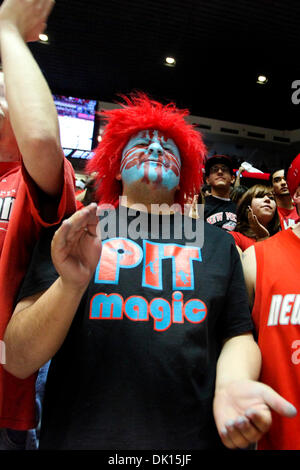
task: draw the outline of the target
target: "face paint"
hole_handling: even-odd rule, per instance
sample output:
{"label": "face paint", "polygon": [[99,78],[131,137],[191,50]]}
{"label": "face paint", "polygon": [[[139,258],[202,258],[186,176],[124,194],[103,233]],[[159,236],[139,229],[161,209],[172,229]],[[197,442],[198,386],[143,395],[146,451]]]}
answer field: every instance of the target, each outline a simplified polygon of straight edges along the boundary
{"label": "face paint", "polygon": [[131,138],[123,151],[120,170],[123,183],[131,184],[140,180],[145,183],[152,183],[158,186],[164,186],[170,190],[175,188],[179,184],[181,164],[180,154],[178,148],[173,140],[165,137],[158,130],[145,130],[138,133]]}

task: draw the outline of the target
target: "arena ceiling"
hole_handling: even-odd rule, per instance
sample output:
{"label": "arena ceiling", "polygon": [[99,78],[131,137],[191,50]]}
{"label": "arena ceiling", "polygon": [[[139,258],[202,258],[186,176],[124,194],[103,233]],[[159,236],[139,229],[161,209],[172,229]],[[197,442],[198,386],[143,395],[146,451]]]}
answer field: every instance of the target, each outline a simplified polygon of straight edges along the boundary
{"label": "arena ceiling", "polygon": [[[300,2],[285,0],[205,0],[109,0],[105,2],[97,0],[58,0],[48,22],[49,45],[35,43],[30,46],[44,73],[54,93],[113,102],[119,93],[127,93],[133,90],[142,90],[163,101],[173,100],[181,107],[188,107],[193,115],[284,130],[300,129],[300,105],[292,103],[292,83],[300,78]],[[176,67],[169,67],[163,64],[166,56],[176,57]],[[266,85],[257,85],[256,80],[258,74],[264,74],[269,78]]]}

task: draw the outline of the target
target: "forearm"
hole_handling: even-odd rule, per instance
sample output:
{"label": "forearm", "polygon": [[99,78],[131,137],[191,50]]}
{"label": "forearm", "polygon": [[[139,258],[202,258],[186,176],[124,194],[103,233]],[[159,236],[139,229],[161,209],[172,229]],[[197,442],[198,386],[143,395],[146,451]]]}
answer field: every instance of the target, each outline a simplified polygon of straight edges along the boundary
{"label": "forearm", "polygon": [[21,309],[17,307],[15,312],[10,321],[5,333],[4,340],[6,347],[6,361],[5,368],[12,374],[20,378],[25,378],[31,375],[50,359],[51,359],[61,346],[68,332],[85,289],[83,288],[74,289],[66,286],[59,277],[56,282],[35,302],[27,308]]}
{"label": "forearm", "polygon": [[239,185],[240,187],[240,174],[242,174],[238,171],[236,174],[236,180],[235,178],[234,188],[238,187]]}
{"label": "forearm", "polygon": [[258,346],[254,340],[251,334],[247,334],[239,336],[230,339],[224,344],[217,364],[216,387],[216,391],[220,390],[225,385],[231,382],[244,379],[253,380],[258,380],[260,374],[261,364],[261,354]]}
{"label": "forearm", "polygon": [[51,195],[59,194],[62,178],[62,169],[63,153],[61,149],[58,119],[55,105],[49,87],[27,45],[16,27],[8,22],[1,22],[0,35],[0,45],[6,92],[11,124],[26,168],[30,175],[43,190]]}

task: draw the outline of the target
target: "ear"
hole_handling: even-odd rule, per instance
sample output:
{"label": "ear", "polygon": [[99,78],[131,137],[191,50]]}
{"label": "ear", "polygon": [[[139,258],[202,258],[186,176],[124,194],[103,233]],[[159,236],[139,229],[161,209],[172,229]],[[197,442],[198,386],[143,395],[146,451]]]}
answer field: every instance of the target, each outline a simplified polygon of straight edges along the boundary
{"label": "ear", "polygon": [[231,182],[231,184],[234,184],[236,177],[235,179],[235,175],[232,175]]}
{"label": "ear", "polygon": [[115,180],[121,181],[122,177],[121,178],[121,174],[122,173],[118,172],[115,177],[117,179]]}

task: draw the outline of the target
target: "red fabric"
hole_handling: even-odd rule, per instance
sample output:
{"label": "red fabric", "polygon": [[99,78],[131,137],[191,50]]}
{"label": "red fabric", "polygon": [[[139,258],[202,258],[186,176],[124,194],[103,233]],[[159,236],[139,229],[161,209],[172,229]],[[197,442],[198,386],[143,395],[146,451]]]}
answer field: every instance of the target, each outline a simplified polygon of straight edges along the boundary
{"label": "red fabric", "polygon": [[287,175],[287,183],[291,197],[293,198],[297,189],[300,184],[300,154],[298,154],[292,162],[288,170]]}
{"label": "red fabric", "polygon": [[236,245],[243,251],[244,251],[249,247],[255,244],[256,242],[256,240],[252,238],[246,236],[239,232],[231,231],[232,232],[227,232],[229,233],[234,237]]}
{"label": "red fabric", "polygon": [[[260,380],[270,386],[298,409],[298,415],[293,418],[285,418],[276,413],[272,413],[273,421],[269,432],[259,441],[258,448],[262,450],[300,450],[299,432],[300,428],[300,395],[299,391],[300,377],[300,290],[299,275],[300,241],[291,228],[280,232],[267,240],[256,244],[255,249],[257,264],[257,281],[254,306],[252,313],[255,326],[258,333],[258,343],[262,353],[262,368]],[[276,298],[278,301],[278,309],[274,308]],[[285,301],[287,308],[284,310]],[[289,293],[290,297],[284,297]],[[282,298],[275,296],[280,294]]]}
{"label": "red fabric", "polygon": [[293,225],[298,221],[299,217],[295,205],[292,210],[281,208],[277,206],[277,210],[279,215],[281,227],[283,230],[288,228]]}
{"label": "red fabric", "polygon": [[[0,244],[1,248],[0,269],[0,339],[2,340],[8,322],[14,309],[14,305],[19,288],[28,267],[34,247],[39,235],[41,228],[59,223],[66,214],[70,214],[75,211],[75,194],[74,190],[75,180],[74,172],[70,162],[64,159],[64,186],[57,213],[57,217],[53,224],[46,223],[39,213],[37,191],[36,187],[21,163],[0,163],[0,202],[2,209],[6,203],[5,220],[0,220]],[[5,371],[2,365],[0,365],[0,428],[4,427],[22,430],[30,429],[35,427],[35,375],[25,380],[18,379]],[[6,212],[10,206],[10,214]],[[8,199],[12,197],[16,198],[14,200]]]}
{"label": "red fabric", "polygon": [[80,201],[76,200],[76,210],[79,210],[85,207],[83,203]]}
{"label": "red fabric", "polygon": [[[246,178],[250,178],[266,180],[268,181],[269,179],[270,174],[268,173],[264,173],[256,172],[258,173],[252,172],[243,171],[242,174],[242,176]],[[237,169],[233,171],[235,172],[239,171]]]}

